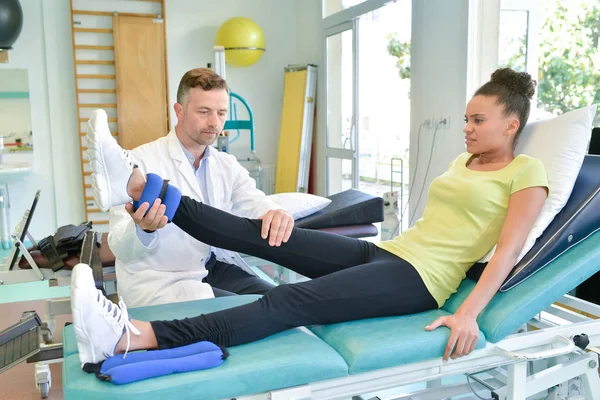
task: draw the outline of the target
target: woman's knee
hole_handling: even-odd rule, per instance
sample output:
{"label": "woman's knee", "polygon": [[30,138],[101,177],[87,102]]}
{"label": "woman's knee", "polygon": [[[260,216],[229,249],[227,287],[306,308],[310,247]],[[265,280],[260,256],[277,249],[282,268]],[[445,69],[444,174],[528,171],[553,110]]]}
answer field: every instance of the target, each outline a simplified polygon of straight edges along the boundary
{"label": "woman's knee", "polygon": [[263,299],[267,299],[272,301],[284,299],[288,296],[291,291],[290,287],[294,285],[287,284],[284,284],[276,286],[268,291],[263,297]]}
{"label": "woman's knee", "polygon": [[275,287],[269,290],[260,300],[261,301],[269,306],[279,308],[284,307],[288,308],[292,306],[298,302],[299,298],[299,287],[295,284],[284,284]]}
{"label": "woman's knee", "polygon": [[301,285],[295,284],[283,284],[272,289],[260,299],[263,309],[270,314],[271,320],[278,325],[287,329],[294,327],[321,323],[321,319],[319,315],[318,308],[314,308],[317,304],[309,299]]}

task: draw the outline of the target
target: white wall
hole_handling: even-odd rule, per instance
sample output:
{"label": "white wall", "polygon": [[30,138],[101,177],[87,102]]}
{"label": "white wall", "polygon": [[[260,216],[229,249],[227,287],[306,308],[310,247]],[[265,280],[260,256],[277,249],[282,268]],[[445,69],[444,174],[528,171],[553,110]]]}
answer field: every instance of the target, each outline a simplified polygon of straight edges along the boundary
{"label": "white wall", "polygon": [[[469,0],[413,0],[413,9],[411,55],[411,136],[410,164],[411,178],[416,170],[413,189],[410,199],[409,216],[414,215],[413,222],[421,216],[427,197],[427,190],[432,180],[444,172],[452,160],[459,154],[465,151],[463,125],[464,112],[469,95],[466,91],[467,84],[468,30]],[[440,129],[437,134],[429,171],[425,177],[433,141],[434,129],[421,129],[418,163],[415,168],[415,164],[419,126],[428,116],[450,116],[450,129]],[[422,188],[424,190],[421,199],[417,201]]]}
{"label": "white wall", "polygon": [[324,66],[321,65],[324,49],[324,41],[322,37],[321,26],[321,0],[296,0],[296,16],[298,33],[297,37],[298,49],[298,58],[297,62],[303,64],[315,64],[318,68],[318,73],[324,73]]}
{"label": "white wall", "polygon": [[254,20],[264,31],[267,50],[258,62],[251,67],[241,68],[227,66],[226,77],[229,85],[233,91],[245,98],[252,109],[255,120],[256,153],[265,165],[276,163],[283,91],[283,79],[284,67],[289,64],[305,63],[317,63],[320,54],[318,46],[312,47],[320,33],[320,0],[296,0],[292,1],[266,0],[222,0],[218,2],[210,0],[166,0],[167,45],[171,122],[174,127],[177,121],[172,108],[176,100],[176,94],[179,81],[183,74],[191,68],[205,67],[207,63],[214,63],[214,56],[212,50],[217,31],[221,24],[231,17],[244,16]]}

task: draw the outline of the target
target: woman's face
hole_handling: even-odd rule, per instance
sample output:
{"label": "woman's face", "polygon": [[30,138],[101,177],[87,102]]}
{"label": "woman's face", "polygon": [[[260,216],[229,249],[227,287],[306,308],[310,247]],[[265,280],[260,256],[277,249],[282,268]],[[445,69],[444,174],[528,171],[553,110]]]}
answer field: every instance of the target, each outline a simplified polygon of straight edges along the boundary
{"label": "woman's face", "polygon": [[498,104],[496,96],[485,96],[479,95],[472,98],[468,104],[466,110],[464,127],[466,150],[472,154],[477,154],[493,152],[501,150],[505,147],[511,149],[515,134],[519,126],[519,121],[515,115],[504,116],[504,106]]}

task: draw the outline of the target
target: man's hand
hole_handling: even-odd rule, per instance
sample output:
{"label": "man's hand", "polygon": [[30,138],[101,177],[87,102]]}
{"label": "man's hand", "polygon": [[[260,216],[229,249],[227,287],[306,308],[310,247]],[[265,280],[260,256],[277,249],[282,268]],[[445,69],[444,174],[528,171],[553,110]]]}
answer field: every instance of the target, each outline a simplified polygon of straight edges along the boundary
{"label": "man's hand", "polygon": [[[438,318],[431,324],[424,328],[429,331],[433,330],[441,326],[446,326],[451,330],[450,338],[443,354],[443,360],[447,361],[449,357],[453,359],[470,354],[474,349],[478,341],[479,331],[475,316],[462,314],[455,314]],[[450,355],[453,349],[454,351],[451,356]]]}
{"label": "man's hand", "polygon": [[265,239],[269,238],[269,245],[279,247],[282,242],[286,243],[291,235],[294,224],[293,218],[290,214],[283,210],[271,210],[264,215],[265,216],[258,218],[262,220],[261,238]]}
{"label": "man's hand", "polygon": [[164,214],[166,210],[166,206],[162,204],[160,199],[156,199],[146,215],[146,212],[150,206],[148,202],[142,203],[135,212],[131,203],[126,204],[126,209],[131,216],[135,224],[136,224],[146,231],[154,231],[167,225],[168,219]]}

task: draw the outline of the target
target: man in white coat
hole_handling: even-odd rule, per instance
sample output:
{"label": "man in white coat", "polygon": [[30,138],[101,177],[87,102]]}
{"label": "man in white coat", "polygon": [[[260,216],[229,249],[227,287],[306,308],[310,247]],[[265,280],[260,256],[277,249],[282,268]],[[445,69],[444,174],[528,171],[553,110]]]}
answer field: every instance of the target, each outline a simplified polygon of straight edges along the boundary
{"label": "man in white coat", "polygon": [[[263,218],[263,238],[276,247],[290,236],[294,219],[257,189],[255,182],[232,155],[218,151],[211,146],[221,131],[228,115],[229,91],[225,81],[210,69],[198,68],[187,72],[181,79],[174,108],[179,123],[168,135],[134,149],[131,154],[143,173],[153,172],[174,183],[183,194],[217,208],[248,218]],[[116,270],[119,293],[130,307],[134,307],[200,299],[229,294],[263,294],[273,286],[250,272],[239,254],[211,247],[194,239],[173,224],[167,224],[163,205],[158,201],[151,205],[144,203],[135,211],[132,204],[111,209],[108,243],[116,258]],[[105,118],[107,114],[95,112],[92,119]],[[98,125],[99,121],[90,121],[90,128]]]}

